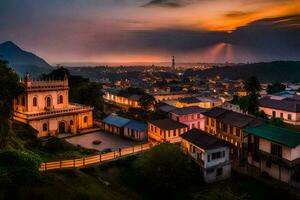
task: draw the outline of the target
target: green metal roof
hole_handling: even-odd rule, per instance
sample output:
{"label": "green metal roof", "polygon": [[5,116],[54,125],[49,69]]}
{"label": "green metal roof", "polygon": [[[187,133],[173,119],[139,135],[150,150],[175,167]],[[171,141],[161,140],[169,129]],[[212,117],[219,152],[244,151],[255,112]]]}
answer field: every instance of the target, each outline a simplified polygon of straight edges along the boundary
{"label": "green metal roof", "polygon": [[266,124],[262,125],[260,125],[255,127],[242,129],[246,132],[246,133],[260,137],[277,143],[285,145],[291,148],[297,147],[300,143],[300,133],[298,132],[287,129],[274,126]]}

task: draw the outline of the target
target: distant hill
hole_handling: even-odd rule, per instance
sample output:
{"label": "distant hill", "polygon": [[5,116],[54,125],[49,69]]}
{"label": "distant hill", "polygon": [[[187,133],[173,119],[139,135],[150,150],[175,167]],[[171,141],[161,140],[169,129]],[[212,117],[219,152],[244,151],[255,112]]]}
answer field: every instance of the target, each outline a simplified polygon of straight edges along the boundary
{"label": "distant hill", "polygon": [[255,76],[262,82],[276,82],[289,81],[300,82],[300,61],[276,61],[272,62],[265,63],[263,62],[259,63],[245,64],[223,67],[214,67],[210,69],[205,70],[196,72],[192,70],[187,70],[185,74],[188,75],[193,75],[197,74],[198,76],[203,78],[207,77],[211,77],[219,75],[222,77],[232,79],[246,79],[251,76]]}
{"label": "distant hill", "polygon": [[1,43],[0,46],[0,56],[2,56],[4,60],[8,61],[10,67],[14,69],[22,76],[27,72],[28,72],[33,76],[38,76],[39,74],[48,72],[51,70],[51,66],[43,59],[30,52],[25,51],[12,42],[10,41],[6,41],[8,42]]}

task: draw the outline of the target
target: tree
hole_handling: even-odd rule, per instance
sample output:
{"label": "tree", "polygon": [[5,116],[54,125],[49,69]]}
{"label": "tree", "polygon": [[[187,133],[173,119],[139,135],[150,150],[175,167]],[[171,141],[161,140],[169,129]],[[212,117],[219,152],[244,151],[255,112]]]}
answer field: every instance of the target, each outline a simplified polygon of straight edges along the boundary
{"label": "tree", "polygon": [[2,148],[6,146],[9,136],[12,131],[11,123],[13,102],[14,99],[21,95],[24,90],[20,82],[20,80],[16,72],[7,66],[7,62],[0,60],[0,113],[1,111],[0,118],[0,148]]}
{"label": "tree", "polygon": [[39,166],[41,162],[41,160],[39,156],[33,153],[29,152],[20,151],[14,150],[4,150],[0,151],[0,183],[5,184],[31,183],[38,179],[40,175],[39,170]]}
{"label": "tree", "polygon": [[194,164],[180,149],[177,145],[165,143],[155,147],[148,151],[140,157],[136,159],[133,163],[133,171],[135,172],[136,182],[137,185],[144,185],[141,187],[149,191],[147,192],[158,194],[167,193],[188,185],[198,178],[197,174],[199,174],[198,168],[193,168]]}
{"label": "tree", "polygon": [[251,77],[244,82],[246,93],[247,91],[247,96],[243,97],[240,98],[239,103],[240,108],[245,112],[247,112],[254,115],[258,112],[258,99],[260,95],[259,93],[261,89],[260,83],[256,77]]}
{"label": "tree", "polygon": [[286,86],[280,83],[277,82],[273,84],[268,86],[267,91],[268,94],[272,94],[280,92],[285,90],[286,87],[284,87]]}
{"label": "tree", "polygon": [[139,100],[138,103],[142,110],[143,109],[144,111],[148,111],[153,110],[156,103],[156,99],[151,95],[145,94],[147,95],[143,95]]}

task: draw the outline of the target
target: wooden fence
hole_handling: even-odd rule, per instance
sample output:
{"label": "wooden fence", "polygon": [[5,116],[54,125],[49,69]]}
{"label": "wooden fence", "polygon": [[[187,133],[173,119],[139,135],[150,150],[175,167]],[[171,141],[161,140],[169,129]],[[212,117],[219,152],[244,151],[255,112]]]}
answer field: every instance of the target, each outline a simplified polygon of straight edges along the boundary
{"label": "wooden fence", "polygon": [[40,171],[56,170],[60,169],[71,168],[78,168],[87,166],[92,165],[99,164],[103,162],[113,160],[122,157],[135,154],[136,153],[145,151],[151,148],[154,144],[150,143],[146,143],[148,144],[144,144],[125,148],[119,149],[121,150],[113,151],[108,153],[100,154],[95,155],[77,159],[62,160],[42,163],[39,168]]}

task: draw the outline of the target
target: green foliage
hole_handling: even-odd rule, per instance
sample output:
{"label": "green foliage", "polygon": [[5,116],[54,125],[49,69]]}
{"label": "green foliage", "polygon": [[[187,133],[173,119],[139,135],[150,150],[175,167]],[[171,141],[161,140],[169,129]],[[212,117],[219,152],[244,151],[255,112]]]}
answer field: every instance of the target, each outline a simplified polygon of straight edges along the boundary
{"label": "green foliage", "polygon": [[78,76],[71,75],[68,69],[61,67],[60,67],[47,74],[42,75],[43,80],[44,79],[50,79],[61,80],[65,78],[66,77],[68,77],[69,84],[70,88],[69,93],[70,101],[73,102],[91,106],[95,108],[94,113],[95,117],[100,117],[102,114],[103,110],[102,85],[98,83],[92,82],[89,81],[89,79]]}
{"label": "green foliage", "polygon": [[136,181],[137,185],[141,185],[144,189],[148,190],[148,192],[157,194],[161,192],[161,194],[170,192],[183,187],[187,186],[193,182],[199,171],[194,169],[192,164],[195,164],[180,150],[179,146],[171,144],[162,144],[153,148],[137,159],[133,163],[133,170],[136,174]]}
{"label": "green foliage", "polygon": [[242,194],[235,192],[234,192],[229,188],[231,187],[227,187],[225,188],[217,188],[213,190],[205,191],[204,191],[199,194],[195,195],[194,200],[231,200],[246,200],[247,198],[246,194]]}
{"label": "green foliage", "polygon": [[145,94],[147,95],[143,95],[139,100],[138,103],[142,110],[143,109],[144,111],[148,111],[153,110],[156,103],[156,99],[151,95]]}
{"label": "green foliage", "polygon": [[269,123],[272,125],[280,127],[285,127],[285,124],[281,118],[272,118]]}
{"label": "green foliage", "polygon": [[0,59],[0,112],[1,110],[0,119],[0,149],[2,146],[2,148],[6,146],[9,137],[11,132],[11,123],[10,121],[12,113],[12,104],[14,99],[22,93],[24,89],[20,83],[19,78],[15,71],[8,67],[6,62]]}
{"label": "green foliage", "polygon": [[41,162],[41,159],[36,154],[29,152],[13,150],[3,150],[1,151],[0,152],[0,183],[3,184],[14,184],[27,183],[31,183],[39,178],[40,175],[38,169]]}
{"label": "green foliage", "polygon": [[286,87],[284,87],[286,86],[280,83],[277,82],[273,84],[268,86],[267,91],[268,94],[272,94],[284,91]]}
{"label": "green foliage", "polygon": [[245,88],[247,92],[247,96],[243,97],[240,98],[239,103],[240,108],[245,112],[247,112],[254,115],[258,112],[258,99],[260,95],[259,93],[261,89],[260,83],[256,77],[250,77],[244,82]]}

